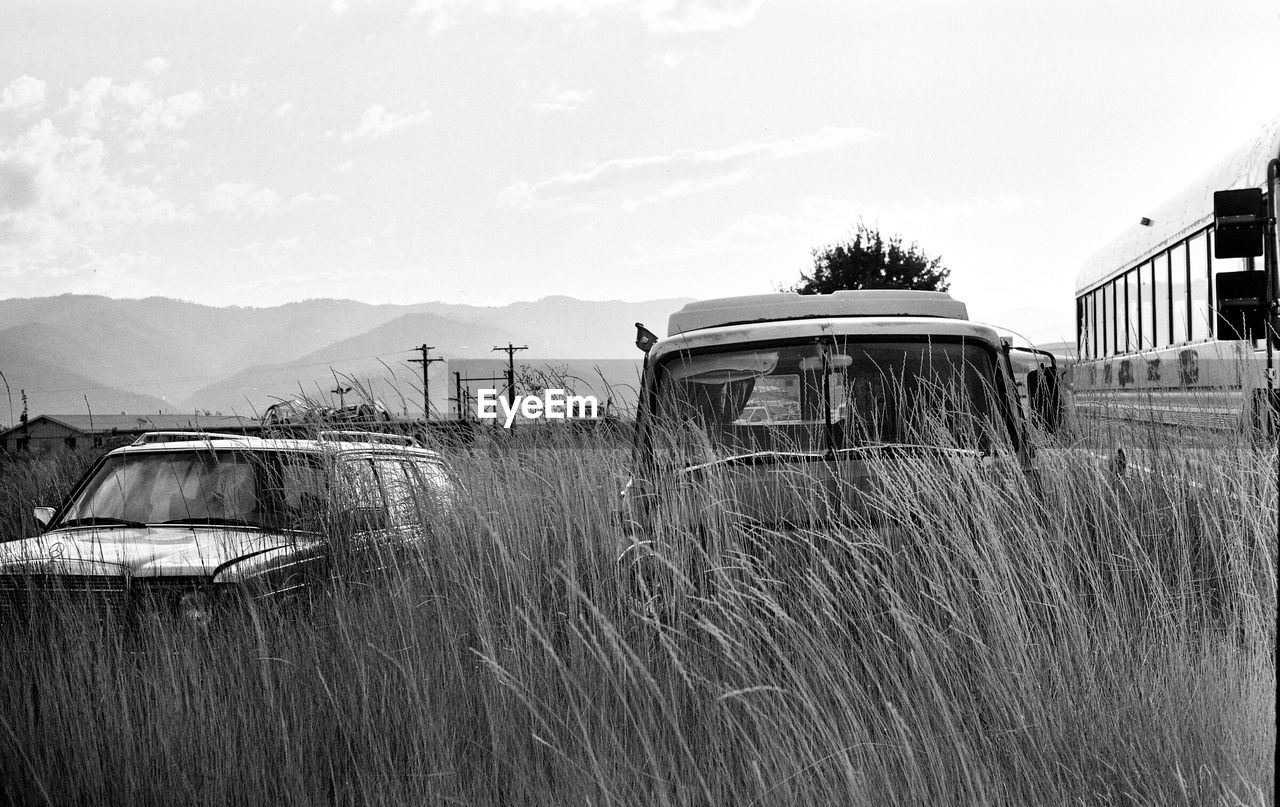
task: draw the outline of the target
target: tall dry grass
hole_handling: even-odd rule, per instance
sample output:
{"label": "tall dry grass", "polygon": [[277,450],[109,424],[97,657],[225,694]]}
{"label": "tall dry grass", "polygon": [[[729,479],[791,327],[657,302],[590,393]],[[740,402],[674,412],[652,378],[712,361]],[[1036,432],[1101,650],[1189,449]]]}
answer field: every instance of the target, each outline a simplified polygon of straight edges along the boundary
{"label": "tall dry grass", "polygon": [[[652,517],[662,528],[638,566],[620,539],[617,492],[626,473],[626,453],[610,440],[517,438],[483,440],[449,457],[460,491],[458,511],[440,519],[423,549],[372,579],[355,573],[304,608],[258,611],[204,633],[163,617],[121,632],[63,614],[0,645],[0,793],[20,803],[739,804],[1274,804],[1276,544],[1274,452],[1237,439],[1191,455],[1172,441],[1148,449],[1119,480],[1095,452],[1068,445],[1041,452],[1039,472],[1030,478],[1014,464],[925,458],[880,462],[861,517],[787,530],[767,529],[745,517],[731,471],[707,473],[671,492]],[[816,517],[827,507],[823,484],[797,472],[784,484]]]}

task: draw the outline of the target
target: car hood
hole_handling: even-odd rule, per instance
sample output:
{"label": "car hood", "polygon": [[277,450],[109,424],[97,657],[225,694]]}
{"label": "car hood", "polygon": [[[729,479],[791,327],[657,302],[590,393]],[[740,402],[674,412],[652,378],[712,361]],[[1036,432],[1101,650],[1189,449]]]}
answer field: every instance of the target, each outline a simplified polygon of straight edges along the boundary
{"label": "car hood", "polygon": [[320,541],[313,536],[219,527],[157,526],[151,527],[76,528],[52,531],[33,538],[0,544],[0,574],[25,573],[91,575],[122,574],[135,577],[179,576],[188,577],[208,577],[225,565],[250,558],[264,561],[271,557],[313,549]]}

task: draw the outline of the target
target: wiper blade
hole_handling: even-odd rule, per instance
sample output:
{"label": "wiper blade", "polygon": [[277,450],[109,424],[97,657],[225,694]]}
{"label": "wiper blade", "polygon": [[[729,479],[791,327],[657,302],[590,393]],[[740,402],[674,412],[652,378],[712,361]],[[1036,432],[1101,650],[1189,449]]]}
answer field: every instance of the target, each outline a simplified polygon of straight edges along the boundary
{"label": "wiper blade", "polygon": [[168,520],[160,523],[160,525],[211,525],[234,526],[262,528],[261,524],[241,519],[237,519],[220,517],[192,517],[187,518]]}
{"label": "wiper blade", "polygon": [[113,526],[137,528],[144,528],[148,525],[142,522],[127,520],[113,517],[93,516],[62,521],[56,524],[55,528],[86,526]]}

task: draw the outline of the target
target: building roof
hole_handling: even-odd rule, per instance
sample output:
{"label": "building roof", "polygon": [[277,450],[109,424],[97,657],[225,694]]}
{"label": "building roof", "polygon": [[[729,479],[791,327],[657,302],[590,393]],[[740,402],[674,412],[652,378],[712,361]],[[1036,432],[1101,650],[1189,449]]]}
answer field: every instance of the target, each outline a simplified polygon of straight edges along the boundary
{"label": "building roof", "polygon": [[[84,434],[99,434],[115,432],[198,430],[206,431],[235,430],[259,425],[256,420],[237,416],[165,413],[161,414],[130,414],[108,415],[68,414],[42,414],[30,419],[26,425],[28,429],[42,420],[58,424]],[[23,425],[19,424],[1,432],[0,438],[23,429]]]}

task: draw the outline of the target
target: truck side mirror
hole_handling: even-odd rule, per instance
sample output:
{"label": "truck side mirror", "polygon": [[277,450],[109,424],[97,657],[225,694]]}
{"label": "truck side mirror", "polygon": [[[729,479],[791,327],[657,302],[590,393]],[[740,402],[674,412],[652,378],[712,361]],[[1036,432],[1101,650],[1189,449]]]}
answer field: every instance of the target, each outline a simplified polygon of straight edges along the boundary
{"label": "truck side mirror", "polygon": [[1028,403],[1032,414],[1042,429],[1054,434],[1061,424],[1062,402],[1056,358],[1051,352],[1039,349],[1013,346],[1005,341],[1005,350],[1031,354],[1050,361],[1048,367],[1041,361],[1038,368],[1028,372],[1026,382]]}
{"label": "truck side mirror", "polygon": [[1033,414],[1041,428],[1051,433],[1057,433],[1061,419],[1062,401],[1056,372],[1051,368],[1041,367],[1027,374],[1027,389],[1028,399]]}
{"label": "truck side mirror", "polygon": [[649,330],[640,322],[636,322],[635,325],[637,331],[635,343],[637,348],[647,355],[658,339],[657,335]]}
{"label": "truck side mirror", "polygon": [[1216,279],[1215,297],[1216,303],[1216,337],[1222,340],[1235,340],[1261,338],[1266,330],[1267,286],[1267,273],[1260,271],[1219,272]]}

